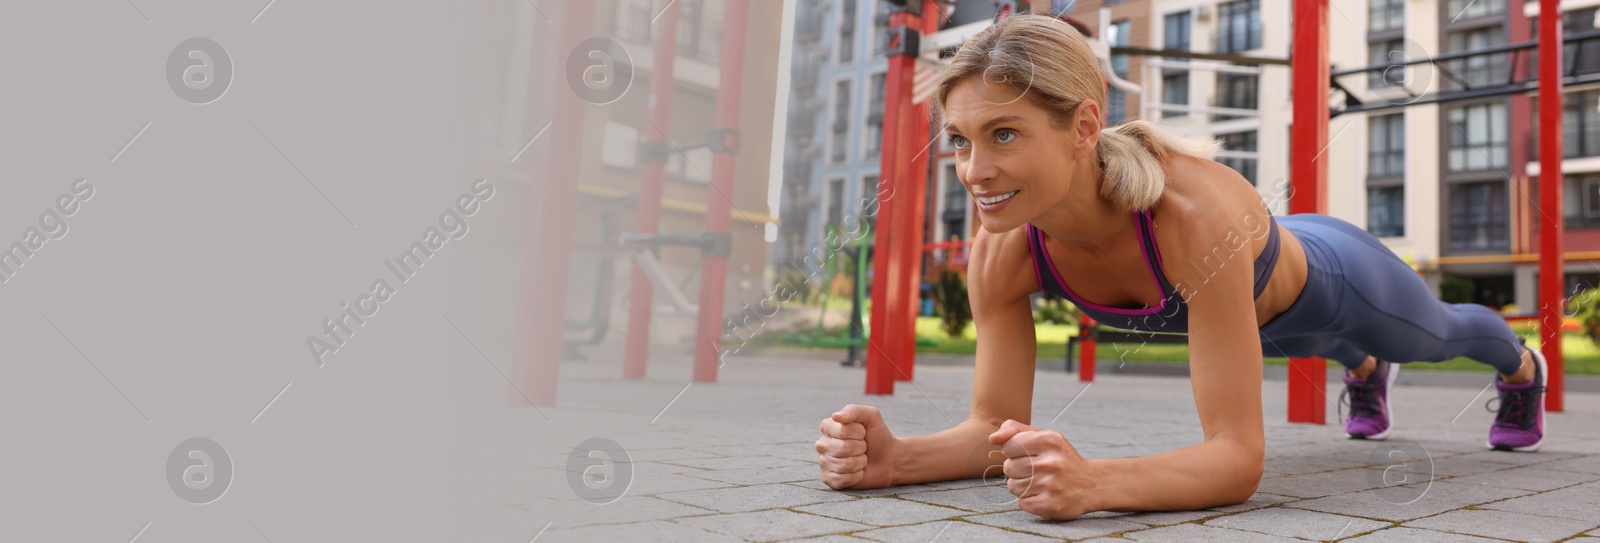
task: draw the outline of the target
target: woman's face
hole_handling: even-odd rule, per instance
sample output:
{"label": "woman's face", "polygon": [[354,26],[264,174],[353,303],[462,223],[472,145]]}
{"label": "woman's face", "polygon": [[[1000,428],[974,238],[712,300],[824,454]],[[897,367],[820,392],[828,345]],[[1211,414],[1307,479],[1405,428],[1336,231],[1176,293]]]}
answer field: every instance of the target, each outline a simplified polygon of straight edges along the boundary
{"label": "woman's face", "polygon": [[[992,233],[1005,232],[1022,225],[1063,201],[1080,175],[1083,158],[1093,152],[1099,128],[1077,120],[1060,129],[1053,127],[1046,110],[1019,96],[1015,89],[987,81],[981,77],[971,77],[957,84],[946,97],[945,109],[947,144],[955,150],[957,171],[962,183],[973,196],[984,228]],[[1098,111],[1091,101],[1083,101],[1072,116],[1077,119]]]}

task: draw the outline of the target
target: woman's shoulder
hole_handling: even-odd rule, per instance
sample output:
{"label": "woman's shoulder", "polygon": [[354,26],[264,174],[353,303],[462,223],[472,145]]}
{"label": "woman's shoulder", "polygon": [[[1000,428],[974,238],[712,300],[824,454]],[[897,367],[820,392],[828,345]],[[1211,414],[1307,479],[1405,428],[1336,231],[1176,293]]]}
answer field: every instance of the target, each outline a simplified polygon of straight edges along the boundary
{"label": "woman's shoulder", "polygon": [[1031,229],[1026,224],[1001,232],[991,232],[981,226],[974,235],[972,247],[968,261],[968,274],[969,290],[982,290],[1003,300],[1018,296],[1024,297],[1039,290],[1035,273],[1032,249],[1028,241]]}

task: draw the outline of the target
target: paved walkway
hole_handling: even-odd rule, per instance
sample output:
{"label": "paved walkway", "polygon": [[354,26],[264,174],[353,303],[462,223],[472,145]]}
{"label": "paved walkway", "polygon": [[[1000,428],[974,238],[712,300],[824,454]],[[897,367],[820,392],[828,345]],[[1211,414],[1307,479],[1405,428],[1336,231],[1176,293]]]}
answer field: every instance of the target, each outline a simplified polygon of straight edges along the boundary
{"label": "paved walkway", "polygon": [[[1140,514],[1097,513],[1069,522],[1046,522],[1019,510],[1001,480],[968,480],[867,491],[831,491],[819,482],[813,447],[819,420],[848,402],[879,405],[897,436],[938,431],[965,417],[970,403],[971,368],[919,366],[915,383],[900,383],[892,398],[861,395],[864,372],[825,360],[777,354],[728,357],[718,383],[689,385],[690,357],[683,347],[657,347],[646,381],[622,381],[618,353],[594,352],[591,361],[563,365],[558,408],[506,408],[506,381],[479,368],[458,368],[455,387],[457,436],[469,449],[456,470],[453,521],[456,540],[477,542],[652,541],[1048,541],[1053,540],[1236,541],[1342,540],[1381,541],[1600,540],[1600,394],[1568,393],[1566,413],[1551,414],[1544,451],[1532,454],[1485,451],[1483,444],[1492,415],[1482,405],[1493,393],[1469,388],[1402,385],[1393,393],[1398,428],[1388,442],[1347,441],[1338,427],[1284,423],[1285,385],[1271,380],[1263,385],[1267,426],[1267,474],[1249,503],[1203,511]],[[1201,438],[1187,378],[1104,374],[1088,388],[1057,370],[1037,374],[1033,423],[1060,431],[1090,458],[1151,454],[1195,443]],[[581,443],[585,449],[616,447],[614,464],[571,455]],[[1335,418],[1336,389],[1329,394],[1329,419]]]}

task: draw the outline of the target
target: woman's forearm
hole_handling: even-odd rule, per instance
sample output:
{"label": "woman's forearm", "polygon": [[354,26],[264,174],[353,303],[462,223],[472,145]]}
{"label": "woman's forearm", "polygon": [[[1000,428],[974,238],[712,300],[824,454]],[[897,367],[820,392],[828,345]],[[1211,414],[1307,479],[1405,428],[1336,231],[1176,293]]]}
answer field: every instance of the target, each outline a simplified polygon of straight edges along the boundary
{"label": "woman's forearm", "polygon": [[1193,510],[1244,502],[1253,494],[1261,478],[1263,467],[1262,453],[1250,451],[1248,447],[1227,438],[1215,438],[1203,443],[1156,455],[1128,458],[1098,459],[1088,461],[1096,468],[1096,491],[1099,501],[1091,510],[1122,511],[1160,511]]}
{"label": "woman's forearm", "polygon": [[[1005,457],[998,455],[999,447],[989,443],[988,436],[998,429],[998,425],[976,419],[968,419],[954,427],[932,434],[902,438],[893,466],[892,484],[897,485],[933,482],[981,477],[988,468],[1001,465]],[[1004,479],[999,467],[993,467],[987,475]]]}

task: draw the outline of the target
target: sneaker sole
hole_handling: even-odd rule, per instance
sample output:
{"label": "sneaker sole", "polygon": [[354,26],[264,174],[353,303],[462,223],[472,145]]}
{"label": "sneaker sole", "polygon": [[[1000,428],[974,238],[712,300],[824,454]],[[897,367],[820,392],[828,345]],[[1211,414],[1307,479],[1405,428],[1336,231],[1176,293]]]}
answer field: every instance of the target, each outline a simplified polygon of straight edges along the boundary
{"label": "sneaker sole", "polygon": [[1355,440],[1385,440],[1389,435],[1395,426],[1395,421],[1392,409],[1392,404],[1387,400],[1389,392],[1391,392],[1399,371],[1399,364],[1395,363],[1390,363],[1390,370],[1386,380],[1384,397],[1385,417],[1389,422],[1385,430],[1376,434],[1369,435],[1353,434],[1346,433],[1347,438]]}
{"label": "sneaker sole", "polygon": [[[1541,352],[1530,350],[1534,354],[1533,358],[1538,366],[1539,386],[1547,386],[1548,378],[1548,364]],[[1491,450],[1514,452],[1536,452],[1542,446],[1543,434],[1540,439],[1533,444],[1521,447],[1515,447],[1497,446],[1486,441],[1486,443]],[[1541,402],[1538,418],[1538,425],[1541,430],[1545,427],[1544,422],[1545,411]],[[1542,403],[1545,396],[1541,396]]]}

